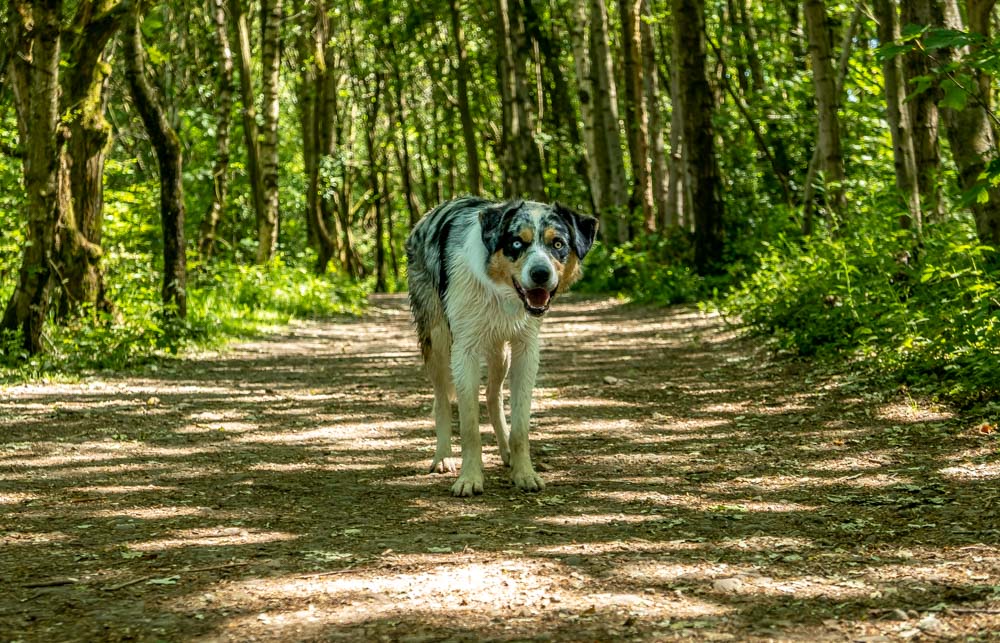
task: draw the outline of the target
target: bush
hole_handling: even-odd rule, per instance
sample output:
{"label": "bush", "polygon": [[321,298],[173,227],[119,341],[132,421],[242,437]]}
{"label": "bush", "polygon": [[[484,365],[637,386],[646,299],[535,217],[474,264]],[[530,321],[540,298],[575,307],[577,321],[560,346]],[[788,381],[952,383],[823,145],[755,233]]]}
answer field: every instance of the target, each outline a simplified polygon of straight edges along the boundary
{"label": "bush", "polygon": [[650,303],[662,305],[694,302],[712,291],[707,281],[694,273],[690,265],[689,248],[684,239],[685,233],[678,231],[670,235],[650,237],[626,243],[612,249],[601,243],[596,244],[584,262],[584,276],[578,289],[583,292],[616,294],[640,303]]}
{"label": "bush", "polygon": [[782,239],[769,246],[761,258],[761,267],[725,300],[724,307],[738,314],[754,333],[773,335],[780,347],[802,355],[837,356],[862,360],[868,366],[918,389],[965,404],[994,398],[1000,393],[1000,336],[998,275],[984,270],[989,249],[978,245],[969,221],[936,224],[921,247],[916,245],[908,233],[891,231],[888,220],[885,227],[869,226],[842,238],[817,238],[803,243]]}

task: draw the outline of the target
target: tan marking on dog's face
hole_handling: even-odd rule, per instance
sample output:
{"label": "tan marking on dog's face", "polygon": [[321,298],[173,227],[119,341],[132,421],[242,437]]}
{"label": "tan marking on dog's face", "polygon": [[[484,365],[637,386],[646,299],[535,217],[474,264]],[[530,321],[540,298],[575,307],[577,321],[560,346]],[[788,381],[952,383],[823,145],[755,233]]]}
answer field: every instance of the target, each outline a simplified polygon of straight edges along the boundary
{"label": "tan marking on dog's face", "polygon": [[519,231],[517,236],[522,240],[525,244],[530,245],[534,239],[534,235],[535,233],[533,229],[528,227],[524,227]]}
{"label": "tan marking on dog's face", "polygon": [[582,275],[578,258],[575,252],[570,251],[567,260],[565,264],[560,264],[558,261],[554,263],[559,267],[560,277],[559,284],[557,292],[562,293],[569,289],[572,284],[579,280]]}
{"label": "tan marking on dog's face", "polygon": [[520,275],[525,259],[525,255],[520,256],[517,260],[513,261],[501,251],[496,251],[490,258],[487,268],[487,273],[491,280],[501,285],[505,285],[514,290],[513,281],[514,275]]}
{"label": "tan marking on dog's face", "polygon": [[543,238],[546,245],[551,245],[553,240],[559,233],[555,228],[549,227],[544,230],[543,234]]}

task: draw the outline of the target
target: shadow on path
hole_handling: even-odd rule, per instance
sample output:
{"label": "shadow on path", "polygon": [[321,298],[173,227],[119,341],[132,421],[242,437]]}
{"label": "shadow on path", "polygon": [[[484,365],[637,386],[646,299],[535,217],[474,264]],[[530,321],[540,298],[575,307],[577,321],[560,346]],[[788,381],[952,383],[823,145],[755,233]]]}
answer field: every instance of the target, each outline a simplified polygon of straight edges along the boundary
{"label": "shadow on path", "polygon": [[512,487],[487,436],[487,493],[469,501],[449,497],[450,477],[424,473],[433,453],[429,387],[421,371],[403,297],[375,299],[372,313],[360,320],[305,323],[222,354],[184,361],[127,377],[13,387],[0,391],[0,629],[11,640],[237,639],[466,640],[498,639],[590,640],[695,637],[716,639],[918,637],[987,639],[1000,633],[1000,444],[943,412],[881,399],[849,376],[830,378],[804,364],[772,362],[758,345],[738,338],[718,319],[687,308],[641,309],[608,300],[567,299],[545,324],[542,366],[536,394],[532,448],[549,486],[542,494],[525,495]]}

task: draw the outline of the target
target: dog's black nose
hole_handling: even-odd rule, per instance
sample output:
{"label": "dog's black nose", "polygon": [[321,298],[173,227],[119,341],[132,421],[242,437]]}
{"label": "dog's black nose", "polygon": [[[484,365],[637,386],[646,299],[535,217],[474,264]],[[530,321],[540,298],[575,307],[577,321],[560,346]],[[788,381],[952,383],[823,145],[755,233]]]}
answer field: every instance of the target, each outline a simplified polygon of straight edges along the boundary
{"label": "dog's black nose", "polygon": [[550,276],[550,272],[548,268],[543,266],[536,266],[531,269],[529,274],[534,284],[539,285],[546,284],[549,280]]}

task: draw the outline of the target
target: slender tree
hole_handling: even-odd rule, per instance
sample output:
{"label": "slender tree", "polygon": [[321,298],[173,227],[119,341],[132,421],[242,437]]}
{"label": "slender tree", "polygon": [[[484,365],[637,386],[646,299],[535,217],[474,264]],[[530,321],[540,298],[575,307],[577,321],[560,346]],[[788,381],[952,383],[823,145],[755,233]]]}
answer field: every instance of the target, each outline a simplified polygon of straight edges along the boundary
{"label": "slender tree", "polygon": [[[932,87],[926,91],[914,92],[906,98],[913,136],[918,190],[921,196],[921,209],[923,222],[933,224],[942,221],[945,215],[941,192],[941,157],[939,133],[940,125],[940,116],[938,108],[939,93],[936,88]],[[925,52],[913,50],[903,56],[904,86],[914,90],[922,80],[932,77],[931,63]],[[933,16],[932,0],[908,0],[901,3],[901,26],[940,24],[941,20]]]}
{"label": "slender tree", "polygon": [[673,99],[681,104],[683,119],[684,160],[690,177],[691,209],[694,215],[695,249],[695,265],[701,274],[709,274],[720,269],[723,250],[723,204],[721,199],[719,169],[715,149],[715,139],[712,118],[715,102],[707,77],[705,30],[705,6],[703,0],[672,0],[674,35],[678,42],[673,71],[681,90]]}
{"label": "slender tree", "polygon": [[263,187],[263,211],[258,222],[258,238],[257,263],[262,264],[271,260],[276,252],[279,228],[278,151],[279,89],[281,37],[282,0],[261,0],[261,50],[263,117],[263,126],[260,136],[260,162]]}
{"label": "slender tree", "polygon": [[[242,0],[229,0],[230,15],[237,38],[239,55],[238,59],[240,75],[240,95],[242,106],[242,124],[247,157],[247,163],[252,201],[258,229],[258,241],[260,236],[259,231],[267,226],[263,177],[261,164],[260,137],[257,123],[252,71],[252,53],[247,16]],[[260,257],[260,247],[258,247],[258,261]]]}
{"label": "slender tree", "polygon": [[504,194],[509,197],[528,196],[537,200],[545,200],[540,148],[534,134],[535,130],[536,107],[532,103],[529,93],[526,67],[530,57],[528,39],[525,31],[524,18],[520,0],[497,0],[497,26],[495,36],[499,58],[499,80],[503,105],[503,140],[505,179]]}
{"label": "slender tree", "polygon": [[652,197],[656,212],[656,219],[651,223],[647,221],[647,230],[656,228],[656,221],[664,222],[665,227],[669,225],[666,221],[669,209],[668,202],[669,168],[663,132],[663,122],[660,92],[659,69],[649,0],[643,0],[642,5],[643,16],[640,22],[642,49],[643,83],[644,97],[648,116],[649,154],[651,158],[651,181]]}
{"label": "slender tree", "polygon": [[[900,57],[887,55],[883,58],[882,65],[886,106],[886,119],[889,125],[892,139],[896,186],[906,205],[907,215],[900,217],[900,225],[905,229],[914,229],[919,236],[922,226],[922,218],[915,152],[910,114],[905,104],[907,94],[903,79]],[[876,0],[873,5],[878,23],[878,36],[880,44],[884,46],[898,42],[901,37],[897,9],[895,0]]]}
{"label": "slender tree", "polygon": [[652,169],[649,156],[650,119],[644,84],[644,68],[642,58],[643,44],[641,23],[642,19],[642,0],[619,0],[619,11],[622,27],[623,70],[625,82],[625,106],[629,152],[632,174],[632,188],[629,200],[629,211],[640,209],[645,230],[655,229],[656,221],[653,200]]}
{"label": "slender tree", "polygon": [[[842,216],[846,206],[844,187],[845,173],[843,156],[841,146],[838,107],[839,102],[833,60],[833,49],[824,0],[805,0],[804,11],[808,34],[810,56],[812,64],[817,110],[817,122],[818,132],[816,142],[818,151],[819,169],[822,173],[826,191],[825,201],[829,209]],[[805,233],[812,233],[812,217],[807,217]]]}
{"label": "slender tree", "polygon": [[614,243],[624,243],[628,237],[628,225],[625,215],[627,207],[624,160],[621,145],[617,89],[611,49],[607,9],[604,0],[590,0],[590,18],[589,43],[591,60],[591,86],[594,92],[594,104],[592,113],[595,118],[595,141],[597,149],[596,160],[601,183],[603,203],[598,203],[601,220],[601,228],[604,240]]}
{"label": "slender tree", "polygon": [[170,122],[159,92],[147,74],[141,28],[141,5],[135,5],[123,40],[126,66],[126,77],[132,99],[154,149],[159,168],[160,188],[160,216],[163,244],[163,272],[161,293],[165,317],[185,318],[187,309],[185,236],[184,232],[185,208],[182,178],[183,174],[183,155],[180,141]]}
{"label": "slender tree", "polygon": [[[971,205],[980,242],[1000,248],[1000,188],[985,178],[989,163],[997,158],[997,138],[990,119],[987,97],[980,94],[984,79],[986,88],[992,86],[992,78],[984,70],[979,70],[977,80],[964,89],[970,94],[962,107],[941,105],[941,113],[952,153],[959,174],[961,187],[968,193],[977,192],[986,198],[974,198]],[[940,0],[942,4],[936,13],[943,18],[943,26],[955,30],[965,30],[956,0]],[[989,19],[983,20],[982,15],[988,16],[994,2],[983,0],[969,0],[970,15],[976,17],[980,36],[989,37]],[[943,49],[944,62],[958,63],[967,52],[961,48],[955,47]]]}
{"label": "slender tree", "polygon": [[[458,109],[460,114],[466,158],[466,170],[469,194],[480,195],[483,189],[475,127],[471,112],[468,88],[470,73],[461,14],[457,0],[448,0],[451,25],[452,39],[454,43],[457,63],[455,72],[456,76]],[[402,116],[402,105],[399,105],[398,113]]]}
{"label": "slender tree", "polygon": [[228,192],[228,170],[229,166],[230,126],[232,110],[233,80],[233,60],[228,31],[225,8],[225,0],[212,0],[211,9],[217,55],[216,64],[216,83],[217,90],[215,120],[215,158],[212,171],[213,192],[211,200],[200,225],[199,244],[199,254],[203,262],[209,261],[214,253],[218,227],[224,211]]}

